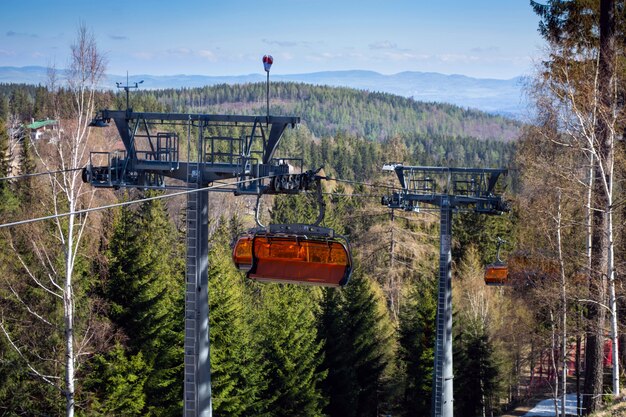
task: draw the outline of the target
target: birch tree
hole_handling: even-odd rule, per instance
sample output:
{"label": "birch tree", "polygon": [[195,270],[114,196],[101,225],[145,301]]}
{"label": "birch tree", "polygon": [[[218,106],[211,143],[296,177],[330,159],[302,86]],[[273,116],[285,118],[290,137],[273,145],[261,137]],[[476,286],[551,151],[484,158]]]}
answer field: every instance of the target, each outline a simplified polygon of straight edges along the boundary
{"label": "birch tree", "polygon": [[[540,31],[549,44],[549,57],[541,77],[545,83],[545,92],[559,105],[558,118],[558,128],[565,136],[562,146],[572,147],[579,151],[581,161],[591,161],[593,176],[587,176],[590,195],[590,240],[588,273],[590,294],[587,307],[587,318],[594,323],[587,332],[585,392],[584,406],[586,414],[592,412],[600,405],[602,389],[603,353],[603,341],[606,322],[606,311],[610,312],[611,336],[614,353],[617,357],[617,315],[615,291],[615,264],[614,221],[615,145],[618,132],[623,132],[622,95],[619,77],[624,71],[618,67],[625,48],[617,49],[616,44],[616,5],[614,0],[605,0],[590,2],[554,0],[545,5],[532,2],[536,12],[541,16]],[[619,394],[619,362],[614,360],[612,386],[614,395]]]}
{"label": "birch tree", "polygon": [[[26,348],[14,336],[14,330],[3,319],[0,325],[2,332],[13,349],[17,351],[32,374],[46,383],[55,387],[65,398],[66,417],[74,416],[76,401],[76,372],[80,357],[87,355],[86,349],[93,341],[95,330],[90,322],[80,326],[81,332],[77,335],[76,318],[76,293],[81,283],[75,280],[76,267],[87,224],[87,215],[78,216],[75,212],[90,205],[94,193],[81,180],[81,169],[86,162],[88,155],[89,124],[95,112],[96,94],[104,73],[106,64],[103,54],[97,48],[95,37],[82,23],[78,28],[76,39],[72,45],[65,88],[72,98],[71,109],[54,107],[59,126],[58,136],[53,138],[47,143],[40,143],[34,147],[41,165],[47,171],[61,171],[55,175],[49,175],[50,200],[42,203],[45,211],[50,210],[56,215],[70,213],[66,216],[56,217],[44,230],[51,232],[54,239],[33,235],[30,242],[25,242],[34,256],[25,256],[18,248],[16,242],[11,242],[23,274],[31,284],[50,299],[52,304],[61,303],[63,312],[59,314],[53,309],[42,314],[29,304],[28,299],[16,290],[11,292],[15,303],[30,313],[33,318],[60,336],[63,341],[63,359],[39,357]],[[51,77],[50,94],[57,94],[56,77]],[[45,364],[51,361],[58,365],[50,367]],[[36,266],[29,258],[35,258]]]}

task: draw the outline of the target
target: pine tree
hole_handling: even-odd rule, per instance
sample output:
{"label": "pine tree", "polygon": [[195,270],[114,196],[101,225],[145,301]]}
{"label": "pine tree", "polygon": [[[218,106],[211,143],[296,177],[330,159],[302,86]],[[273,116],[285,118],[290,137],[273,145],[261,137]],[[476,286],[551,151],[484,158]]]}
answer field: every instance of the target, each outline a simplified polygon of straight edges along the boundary
{"label": "pine tree", "polygon": [[259,357],[251,321],[250,309],[245,307],[250,301],[242,275],[236,271],[232,262],[229,244],[229,231],[223,218],[211,241],[212,245],[209,254],[209,300],[211,375],[213,408],[215,416],[242,416],[257,415],[261,407],[259,393],[263,385],[263,365]]}
{"label": "pine tree", "polygon": [[376,416],[378,412],[390,411],[393,400],[393,358],[395,354],[394,330],[387,311],[382,293],[375,282],[365,277],[357,269],[348,285],[343,290],[327,289],[323,298],[319,320],[320,336],[324,341],[324,361],[321,368],[328,371],[328,376],[323,385],[328,404],[324,411],[330,416]]}
{"label": "pine tree", "polygon": [[393,326],[389,317],[382,292],[374,281],[362,275],[358,270],[354,272],[350,284],[344,289],[346,301],[343,313],[346,326],[344,336],[349,340],[351,344],[346,365],[354,368],[358,390],[355,397],[356,401],[355,408],[356,416],[377,416],[379,412],[388,411],[391,401],[391,395],[392,381],[390,377],[393,372],[393,358],[396,350]]}
{"label": "pine tree", "polygon": [[436,309],[436,286],[434,280],[419,276],[411,285],[409,295],[401,310],[399,336],[400,349],[399,356],[405,375],[405,381],[402,402],[402,408],[405,412],[407,417],[425,417],[430,415],[431,411],[432,377],[436,331],[435,327]]}
{"label": "pine tree", "polygon": [[321,416],[325,402],[321,390],[321,384],[326,375],[318,369],[322,359],[322,345],[318,338],[315,319],[316,315],[315,289],[293,285],[267,284],[255,284],[260,294],[260,302],[256,332],[260,338],[259,345],[260,349],[259,353],[265,362],[267,385],[261,393],[263,408],[259,414],[277,417],[297,416],[306,417]]}
{"label": "pine tree", "polygon": [[469,326],[474,327],[472,331],[462,331],[455,339],[456,344],[455,359],[455,388],[454,401],[455,415],[462,417],[474,417],[480,415],[489,415],[497,405],[497,400],[501,385],[498,361],[494,353],[495,349],[488,336],[481,326],[476,326],[474,322]]}
{"label": "pine tree", "polygon": [[95,355],[90,362],[90,368],[84,383],[85,390],[89,393],[89,413],[93,416],[108,416],[112,415],[135,416],[143,416],[146,397],[144,390],[147,377],[145,370],[146,365],[141,351],[129,357],[123,346],[118,343],[108,352]]}
{"label": "pine tree", "polygon": [[[30,174],[36,172],[36,165],[34,155],[33,146],[29,134],[25,134],[22,140],[19,156],[19,171],[20,175]],[[36,181],[31,177],[26,177],[21,179],[17,182],[15,188],[17,196],[18,195],[24,206],[30,206],[35,199],[37,194],[36,185]]]}
{"label": "pine tree", "polygon": [[[5,177],[9,175],[10,171],[11,158],[9,146],[9,137],[4,120],[0,118],[0,177]],[[5,180],[0,180],[0,213],[5,218],[9,213],[14,211],[18,207],[18,202],[14,194],[9,186],[9,182]]]}
{"label": "pine tree", "polygon": [[111,319],[123,330],[127,337],[128,355],[133,356],[141,352],[146,365],[146,381],[145,385],[146,405],[144,413],[159,416],[179,415],[182,397],[182,350],[183,283],[180,245],[175,231],[160,200],[152,200],[142,204],[136,212],[126,208],[122,208],[110,245],[110,276],[105,288],[105,296],[111,303]]}
{"label": "pine tree", "polygon": [[324,290],[319,319],[319,338],[324,341],[324,360],[320,368],[329,372],[322,386],[324,395],[329,401],[324,411],[329,417],[350,416],[355,414],[357,393],[359,389],[356,376],[356,371],[351,362],[352,342],[345,337],[346,319],[344,312],[345,299],[342,291],[332,288]]}

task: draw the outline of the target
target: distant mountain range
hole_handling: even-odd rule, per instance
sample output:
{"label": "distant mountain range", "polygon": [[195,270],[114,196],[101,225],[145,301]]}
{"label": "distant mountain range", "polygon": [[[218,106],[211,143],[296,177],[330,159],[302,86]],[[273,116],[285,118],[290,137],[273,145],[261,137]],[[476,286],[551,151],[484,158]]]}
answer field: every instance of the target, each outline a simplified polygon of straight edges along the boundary
{"label": "distant mountain range", "polygon": [[[523,93],[523,77],[518,77],[506,80],[473,78],[461,75],[450,75],[428,72],[403,72],[390,75],[386,75],[371,71],[355,70],[332,71],[298,74],[271,74],[271,80],[345,87],[371,91],[384,92],[412,98],[418,101],[451,103],[462,107],[474,108],[490,113],[505,115],[522,120],[526,113],[526,105]],[[157,76],[145,74],[132,76],[131,81],[143,80],[142,89],[186,88],[220,84],[239,84],[261,82],[265,82],[265,74],[254,74],[234,76],[176,75]],[[0,67],[0,83],[12,83],[45,84],[47,79],[47,68],[38,66],[25,67]],[[126,76],[108,74],[105,84],[113,87],[116,81],[125,81]]]}

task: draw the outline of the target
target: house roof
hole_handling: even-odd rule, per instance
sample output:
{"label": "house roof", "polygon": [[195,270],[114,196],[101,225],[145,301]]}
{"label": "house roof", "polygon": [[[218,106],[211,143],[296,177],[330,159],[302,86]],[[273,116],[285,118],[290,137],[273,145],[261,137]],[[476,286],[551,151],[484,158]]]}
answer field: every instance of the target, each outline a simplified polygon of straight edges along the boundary
{"label": "house roof", "polygon": [[26,125],[27,128],[32,129],[37,129],[50,125],[55,125],[58,123],[57,120],[53,120],[49,119],[48,120],[34,121],[33,123]]}

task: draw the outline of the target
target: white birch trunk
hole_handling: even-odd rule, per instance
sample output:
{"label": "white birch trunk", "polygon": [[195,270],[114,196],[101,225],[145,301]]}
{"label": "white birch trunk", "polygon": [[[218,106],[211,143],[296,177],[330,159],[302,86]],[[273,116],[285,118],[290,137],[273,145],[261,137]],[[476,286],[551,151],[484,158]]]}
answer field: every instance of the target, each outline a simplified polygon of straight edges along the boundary
{"label": "white birch trunk", "polygon": [[613,367],[612,370],[612,386],[614,397],[620,394],[619,368],[618,323],[616,297],[615,284],[614,251],[613,220],[612,208],[608,208],[608,218],[607,222],[608,246],[607,267],[609,286],[609,306],[611,313],[611,334]]}
{"label": "white birch trunk", "polygon": [[[72,288],[73,266],[73,240],[75,215],[71,214],[69,218],[67,246],[65,256],[65,282],[63,298],[64,306],[65,337],[66,353],[65,391],[66,401],[66,417],[74,417],[75,401],[75,371],[74,366],[75,362],[74,351],[74,301]],[[74,212],[74,202],[70,200],[70,211]]]}
{"label": "white birch trunk", "polygon": [[[68,80],[69,88],[73,95],[74,114],[68,125],[67,136],[62,134],[63,130],[59,129],[60,135],[56,144],[56,160],[52,161],[38,153],[41,162],[48,171],[63,170],[58,177],[54,175],[49,176],[52,193],[51,204],[55,214],[60,214],[61,208],[67,205],[69,215],[66,225],[60,217],[55,219],[56,234],[64,253],[64,271],[57,271],[49,262],[49,255],[45,247],[39,248],[43,255],[39,256],[43,266],[48,269],[48,275],[53,286],[52,290],[46,288],[30,273],[27,264],[21,263],[35,282],[49,293],[63,300],[63,322],[61,327],[63,331],[65,356],[64,367],[64,377],[46,375],[36,370],[15,344],[11,342],[10,336],[1,322],[0,327],[13,347],[27,363],[30,369],[43,380],[59,389],[66,398],[66,417],[74,417],[75,407],[77,352],[81,352],[82,344],[76,342],[75,327],[75,306],[73,273],[78,250],[86,225],[86,218],[77,218],[75,213],[79,203],[85,199],[85,195],[92,192],[83,193],[79,170],[84,164],[87,156],[88,127],[90,119],[94,116],[95,93],[104,72],[105,66],[104,58],[97,50],[95,39],[85,26],[80,25],[76,44],[72,45],[72,58]],[[51,83],[49,87],[52,94],[56,94],[54,69],[50,69]],[[62,109],[56,107],[57,117],[61,126],[60,114]],[[37,244],[33,243],[37,254]],[[87,343],[85,337],[82,343]]]}
{"label": "white birch trunk", "polygon": [[565,403],[567,392],[567,373],[568,369],[567,362],[567,309],[566,286],[566,281],[564,261],[562,247],[562,216],[561,191],[559,188],[557,199],[558,203],[557,212],[557,245],[561,283],[562,325],[561,345],[562,349],[562,397],[561,412],[562,416],[565,416]]}
{"label": "white birch trunk", "polygon": [[559,392],[559,377],[558,372],[557,361],[555,357],[555,352],[557,345],[557,335],[553,312],[550,308],[550,319],[552,338],[552,342],[550,352],[551,365],[554,370],[555,379],[555,383],[552,389],[554,409],[555,411],[555,416],[559,416],[558,400]]}

